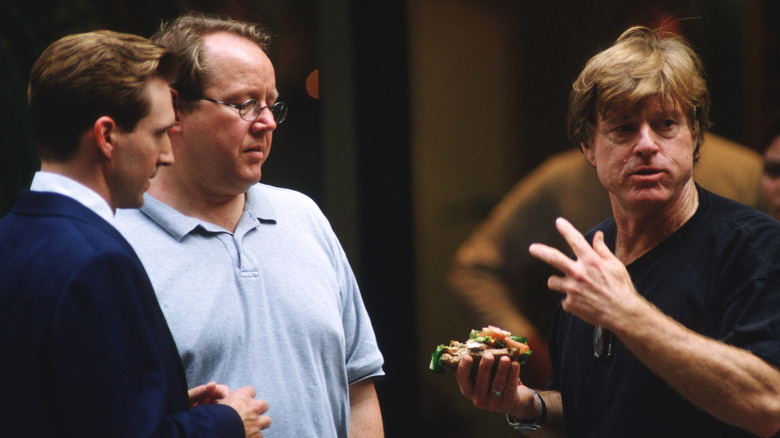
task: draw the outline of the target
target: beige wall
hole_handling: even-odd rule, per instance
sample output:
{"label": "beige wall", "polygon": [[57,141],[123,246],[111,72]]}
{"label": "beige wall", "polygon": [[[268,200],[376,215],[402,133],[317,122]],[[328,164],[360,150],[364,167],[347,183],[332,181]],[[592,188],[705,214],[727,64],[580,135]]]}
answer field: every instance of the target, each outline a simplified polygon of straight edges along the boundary
{"label": "beige wall", "polygon": [[[490,2],[442,0],[415,0],[409,2],[412,150],[417,271],[419,346],[418,358],[420,370],[425,421],[461,431],[456,435],[465,437],[492,436],[491,427],[498,433],[509,432],[500,416],[476,411],[466,399],[460,396],[453,375],[435,375],[426,370],[430,355],[437,344],[468,336],[469,323],[458,317],[458,309],[447,292],[444,279],[452,254],[486,212],[484,206],[492,204],[504,194],[516,179],[511,163],[516,161],[518,126],[512,126],[505,114],[516,111],[517,75],[510,63],[517,57],[509,22],[499,6],[490,6]],[[477,417],[497,417],[498,421],[479,421]],[[471,427],[478,427],[481,432],[469,431]]]}

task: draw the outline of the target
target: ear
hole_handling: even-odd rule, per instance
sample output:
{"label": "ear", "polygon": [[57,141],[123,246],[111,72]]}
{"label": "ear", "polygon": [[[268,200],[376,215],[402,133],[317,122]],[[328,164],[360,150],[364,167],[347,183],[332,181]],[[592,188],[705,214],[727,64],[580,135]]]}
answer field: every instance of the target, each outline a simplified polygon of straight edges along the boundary
{"label": "ear", "polygon": [[179,96],[178,91],[171,87],[170,89],[175,117],[174,125],[169,131],[171,132],[180,133],[181,130],[180,117]]}
{"label": "ear", "polygon": [[590,164],[594,167],[595,167],[595,154],[593,150],[589,145],[584,142],[580,142],[580,146],[583,153],[586,158]]}
{"label": "ear", "polygon": [[116,135],[118,131],[118,128],[115,121],[110,116],[102,116],[96,120],[93,126],[93,134],[99,150],[106,158],[110,159],[114,151],[115,147]]}

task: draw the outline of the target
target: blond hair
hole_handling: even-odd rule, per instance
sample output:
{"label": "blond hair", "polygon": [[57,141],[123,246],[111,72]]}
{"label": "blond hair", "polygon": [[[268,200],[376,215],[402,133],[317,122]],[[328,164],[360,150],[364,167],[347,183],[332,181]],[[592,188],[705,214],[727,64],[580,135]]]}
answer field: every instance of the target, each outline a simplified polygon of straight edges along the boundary
{"label": "blond hair", "polygon": [[669,32],[642,27],[632,27],[623,33],[612,46],[591,58],[573,84],[570,95],[567,130],[570,139],[578,145],[582,143],[588,146],[592,141],[598,116],[606,116],[610,111],[632,109],[650,97],[661,97],[662,103],[670,99],[684,114],[696,141],[695,157],[698,157],[699,147],[709,126],[709,93],[707,89],[701,60],[689,43],[677,35]]}

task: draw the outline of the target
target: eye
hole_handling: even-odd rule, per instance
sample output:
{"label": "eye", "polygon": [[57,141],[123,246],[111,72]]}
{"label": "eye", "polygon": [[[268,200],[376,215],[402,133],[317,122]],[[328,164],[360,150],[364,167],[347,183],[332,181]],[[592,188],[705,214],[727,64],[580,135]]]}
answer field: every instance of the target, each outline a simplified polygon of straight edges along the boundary
{"label": "eye", "polygon": [[771,178],[776,178],[780,177],[780,163],[765,162],[763,170],[764,174]]}
{"label": "eye", "polygon": [[255,99],[248,99],[238,106],[239,111],[242,118],[254,120],[256,118],[258,110],[260,106],[258,101]]}
{"label": "eye", "polygon": [[615,131],[619,133],[626,133],[631,132],[634,130],[634,126],[631,124],[625,123],[623,124],[619,124],[614,127],[614,131]]}
{"label": "eye", "polygon": [[258,101],[255,99],[248,99],[242,103],[238,106],[239,110],[244,111],[248,111],[252,109],[258,105]]}

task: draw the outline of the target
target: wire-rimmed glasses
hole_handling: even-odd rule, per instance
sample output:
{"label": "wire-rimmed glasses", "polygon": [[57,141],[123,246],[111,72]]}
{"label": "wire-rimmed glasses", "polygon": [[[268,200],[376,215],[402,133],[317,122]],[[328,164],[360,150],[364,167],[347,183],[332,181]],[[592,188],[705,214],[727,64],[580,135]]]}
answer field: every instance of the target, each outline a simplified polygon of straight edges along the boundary
{"label": "wire-rimmed glasses", "polygon": [[267,105],[263,106],[262,103],[255,99],[249,99],[240,104],[232,104],[202,96],[201,99],[238,109],[240,117],[244,120],[249,122],[253,122],[259,117],[263,110],[267,108],[272,114],[277,125],[282,123],[286,118],[288,110],[287,104],[283,102],[277,102],[272,105]]}

